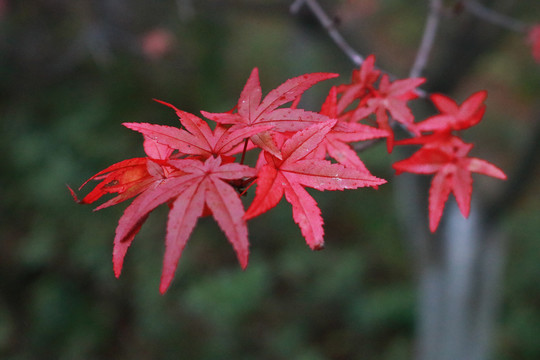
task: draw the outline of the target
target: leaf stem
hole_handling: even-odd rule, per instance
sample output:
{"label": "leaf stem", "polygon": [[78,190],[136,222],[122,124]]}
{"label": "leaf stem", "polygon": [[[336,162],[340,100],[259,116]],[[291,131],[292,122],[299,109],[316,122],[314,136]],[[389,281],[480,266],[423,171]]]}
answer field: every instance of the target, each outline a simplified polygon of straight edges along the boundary
{"label": "leaf stem", "polygon": [[297,0],[290,6],[290,10],[294,15],[299,11],[302,5],[306,5],[316,17],[320,23],[334,42],[353,63],[358,66],[362,64],[365,58],[357,52],[345,39],[335,27],[335,22],[329,17],[316,0]]}
{"label": "leaf stem", "polygon": [[247,147],[249,139],[247,137],[244,142],[244,145],[240,162],[241,166],[242,165],[244,164],[245,156],[245,155],[247,151]]}

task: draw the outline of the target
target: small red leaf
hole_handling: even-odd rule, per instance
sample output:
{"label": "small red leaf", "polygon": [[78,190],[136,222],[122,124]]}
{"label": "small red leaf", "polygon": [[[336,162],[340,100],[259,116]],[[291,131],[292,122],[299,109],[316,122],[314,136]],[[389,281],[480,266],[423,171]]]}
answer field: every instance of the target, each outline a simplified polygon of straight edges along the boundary
{"label": "small red leaf", "polygon": [[332,120],[317,124],[296,133],[289,139],[284,142],[281,149],[282,159],[277,158],[269,153],[265,153],[266,162],[262,167],[258,174],[255,198],[243,217],[247,219],[257,216],[274,207],[284,194],[286,199],[293,206],[293,218],[300,228],[309,246],[315,250],[323,247],[323,223],[316,201],[302,188],[306,186],[321,190],[339,190],[370,186],[374,187],[386,182],[362,171],[347,168],[339,164],[333,164],[325,160],[314,158],[310,155],[321,142],[337,120]]}
{"label": "small red leaf", "polygon": [[459,209],[465,218],[469,215],[472,190],[472,171],[506,180],[506,175],[497,167],[481,159],[466,157],[473,145],[465,143],[457,137],[447,133],[438,133],[413,139],[407,143],[423,144],[423,147],[408,158],[394,163],[393,167],[397,174],[408,172],[420,174],[435,174],[432,180],[429,196],[429,215],[430,229],[433,233],[437,228],[443,212],[444,206],[450,193],[454,193]]}

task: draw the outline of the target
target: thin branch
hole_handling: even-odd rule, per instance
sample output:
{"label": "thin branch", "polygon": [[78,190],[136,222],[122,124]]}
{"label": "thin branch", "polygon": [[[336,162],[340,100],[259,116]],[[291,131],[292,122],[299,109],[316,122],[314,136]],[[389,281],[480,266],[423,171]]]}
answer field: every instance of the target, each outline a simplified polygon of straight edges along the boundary
{"label": "thin branch", "polygon": [[482,5],[475,0],[468,0],[463,2],[465,9],[472,14],[486,21],[500,26],[507,29],[518,32],[525,32],[529,26],[523,22],[497,12]]}
{"label": "thin branch", "polygon": [[419,77],[426,65],[433,46],[441,14],[442,0],[430,0],[430,8],[420,46],[414,63],[409,75],[410,78]]}
{"label": "thin branch", "polygon": [[[340,49],[355,65],[359,66],[364,62],[364,57],[350,46],[335,26],[335,22],[329,17],[316,0],[295,0],[290,7],[291,13],[296,14],[304,4],[305,4],[312,12],[334,42]],[[429,95],[427,92],[417,87],[416,92],[420,98],[425,98]],[[379,69],[389,75],[391,80],[395,80],[397,77],[390,73],[381,69]]]}
{"label": "thin branch", "polygon": [[355,65],[359,66],[364,62],[364,57],[351,47],[336,28],[335,26],[335,22],[329,17],[316,0],[296,0],[290,7],[291,13],[296,14],[301,9],[302,5],[306,5],[316,17],[327,32],[334,42],[347,56]]}

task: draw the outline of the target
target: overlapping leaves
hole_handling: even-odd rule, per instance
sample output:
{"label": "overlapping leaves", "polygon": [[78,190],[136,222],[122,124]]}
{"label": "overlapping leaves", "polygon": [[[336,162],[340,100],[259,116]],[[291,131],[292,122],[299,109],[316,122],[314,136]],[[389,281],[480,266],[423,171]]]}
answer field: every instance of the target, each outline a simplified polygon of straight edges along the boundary
{"label": "overlapping leaves", "polygon": [[506,179],[504,172],[492,164],[484,160],[472,157],[467,157],[474,145],[466,143],[454,133],[459,130],[466,129],[479,123],[485,111],[484,101],[487,95],[486,91],[481,91],[472,95],[459,106],[451,99],[443,95],[437,94],[432,95],[431,99],[441,113],[431,117],[416,125],[417,130],[421,133],[429,133],[424,135],[398,142],[399,145],[415,144],[423,146],[409,158],[397,162],[392,165],[397,173],[406,172],[421,174],[435,174],[432,180],[429,195],[429,226],[432,233],[436,230],[440,222],[445,204],[449,197],[450,193],[453,193],[463,217],[469,216],[473,181],[471,173],[475,172],[501,179]]}
{"label": "overlapping leaves", "polygon": [[[143,135],[146,156],[122,161],[110,166],[89,179],[99,181],[95,188],[79,201],[71,188],[74,199],[85,204],[93,203],[105,195],[117,194],[95,209],[101,209],[135,197],[119,220],[114,241],[113,260],[115,276],[120,275],[126,253],[147,217],[158,205],[167,204],[169,208],[160,290],[162,294],[169,288],[184,248],[199,218],[211,214],[233,247],[242,268],[248,265],[249,247],[247,221],[273,208],[283,197],[291,204],[293,218],[311,249],[321,249],[324,244],[323,220],[315,199],[306,191],[306,187],[321,191],[377,187],[387,181],[372,175],[358,155],[356,144],[361,141],[386,138],[389,152],[394,145],[393,123],[399,123],[416,136],[395,144],[422,144],[422,148],[412,157],[393,164],[396,170],[435,175],[430,195],[430,228],[436,228],[448,195],[453,192],[463,213],[468,213],[473,171],[504,179],[502,171],[483,160],[467,157],[470,147],[451,133],[478,124],[484,112],[485,92],[477,93],[460,106],[442,95],[435,95],[431,98],[441,113],[417,125],[406,103],[417,97],[415,88],[425,79],[406,79],[392,81],[373,66],[375,58],[371,55],[358,70],[354,70],[350,83],[332,87],[320,111],[310,111],[298,108],[301,95],[318,82],[334,78],[338,74],[324,73],[306,74],[286,81],[263,97],[257,69],[252,71],[233,110],[221,113],[201,112],[206,119],[181,110],[166,102],[158,101],[174,110],[180,121],[179,127],[142,123],[124,123],[126,127]],[[240,194],[255,183],[255,196],[246,211]],[[244,163],[245,153],[258,150],[258,162],[251,166]]]}

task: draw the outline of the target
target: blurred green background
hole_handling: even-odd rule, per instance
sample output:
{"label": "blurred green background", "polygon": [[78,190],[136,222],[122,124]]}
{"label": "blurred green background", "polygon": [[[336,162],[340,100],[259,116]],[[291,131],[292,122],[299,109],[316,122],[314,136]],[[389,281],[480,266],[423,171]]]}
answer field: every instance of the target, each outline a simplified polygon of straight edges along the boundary
{"label": "blurred green background", "polygon": [[[306,107],[317,111],[331,84],[347,81],[353,67],[308,14],[290,15],[288,1],[132,1],[0,0],[0,149],[2,153],[0,183],[0,359],[411,359],[415,325],[415,284],[411,259],[394,211],[391,163],[397,156],[388,157],[382,145],[362,154],[373,174],[391,180],[378,190],[314,193],[325,219],[326,250],[311,253],[294,222],[287,202],[249,223],[251,247],[250,266],[241,272],[230,245],[211,218],[201,219],[184,253],[171,289],[162,297],[158,291],[167,208],[159,208],[151,216],[129,250],[120,280],[113,277],[111,258],[113,231],[125,205],[96,212],[74,203],[65,185],[77,186],[98,171],[117,161],[143,155],[141,136],[120,126],[123,121],[176,125],[175,115],[151,98],[167,101],[186,111],[224,111],[233,107],[252,68],[259,67],[264,94],[292,76],[310,72],[337,72],[343,75],[336,82],[316,85],[303,99]],[[472,92],[485,87],[490,92],[485,123],[467,134],[478,144],[475,155],[487,159],[510,172],[522,151],[540,105],[540,72],[522,35],[504,32],[456,84],[453,96],[460,102]],[[497,327],[496,359],[540,359],[540,296],[539,185],[532,180],[515,206],[508,210],[500,227],[509,237],[502,309]],[[355,1],[321,1],[330,13],[339,15],[342,32],[362,54],[376,53],[378,65],[404,78],[414,59],[426,16],[425,2],[361,0]],[[529,0],[511,8],[511,14],[529,22],[540,21],[540,3]],[[496,180],[479,182],[487,196],[495,197],[502,187]],[[446,21],[446,25],[460,24],[460,14]],[[538,179],[538,167],[526,176]]]}

